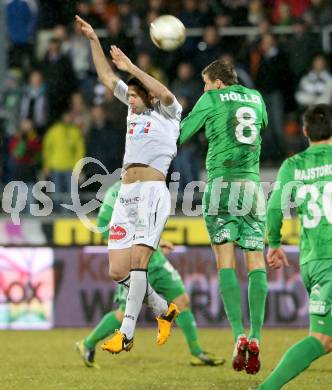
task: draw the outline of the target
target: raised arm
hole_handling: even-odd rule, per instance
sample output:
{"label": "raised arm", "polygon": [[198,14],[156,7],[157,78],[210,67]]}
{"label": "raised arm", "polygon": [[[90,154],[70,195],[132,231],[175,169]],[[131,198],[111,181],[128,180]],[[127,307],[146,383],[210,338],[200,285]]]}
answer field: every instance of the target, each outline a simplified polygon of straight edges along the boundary
{"label": "raised arm", "polygon": [[163,105],[167,106],[171,105],[174,101],[175,97],[169,90],[169,89],[157,80],[146,73],[134,64],[131,61],[118,47],[112,45],[110,51],[112,58],[113,63],[116,65],[119,70],[125,71],[129,73],[138,79],[143,83],[147,90],[151,92],[156,98],[160,100]]}
{"label": "raised arm", "polygon": [[202,128],[207,120],[211,115],[211,107],[212,107],[209,95],[205,92],[196,103],[191,112],[181,122],[181,127],[180,136],[179,140],[180,144],[184,143]]}
{"label": "raised arm", "polygon": [[112,69],[108,62],[101,46],[98,38],[96,34],[91,25],[86,22],[81,18],[77,14],[75,17],[75,21],[80,27],[81,32],[85,37],[89,39],[92,53],[93,61],[95,65],[98,76],[101,82],[113,92],[119,79],[115,74]]}

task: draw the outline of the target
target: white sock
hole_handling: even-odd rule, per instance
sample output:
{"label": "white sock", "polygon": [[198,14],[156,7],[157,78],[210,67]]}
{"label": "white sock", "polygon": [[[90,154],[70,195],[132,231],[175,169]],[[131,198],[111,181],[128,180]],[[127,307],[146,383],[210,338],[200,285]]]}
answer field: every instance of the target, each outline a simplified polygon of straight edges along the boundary
{"label": "white sock", "polygon": [[[147,289],[147,291],[143,302],[150,308],[151,308],[155,316],[159,316],[166,313],[168,309],[168,305],[167,301],[160,296],[156,292],[148,282]],[[129,290],[130,283],[131,279],[130,278],[130,274],[128,274],[125,278],[117,282],[125,287]]]}
{"label": "white sock", "polygon": [[168,309],[168,305],[165,299],[164,299],[159,295],[153,289],[149,283],[148,282],[148,287],[146,295],[144,301],[153,311],[156,316],[159,316],[166,313]]}
{"label": "white sock", "polygon": [[142,307],[143,300],[146,294],[147,290],[147,269],[139,269],[137,270],[132,270],[130,273],[130,283],[129,290],[126,303],[126,307],[123,321],[120,330],[129,339],[133,338],[137,319]]}
{"label": "white sock", "polygon": [[122,285],[128,289],[129,289],[130,281],[130,272],[124,279],[117,281],[117,283]]}

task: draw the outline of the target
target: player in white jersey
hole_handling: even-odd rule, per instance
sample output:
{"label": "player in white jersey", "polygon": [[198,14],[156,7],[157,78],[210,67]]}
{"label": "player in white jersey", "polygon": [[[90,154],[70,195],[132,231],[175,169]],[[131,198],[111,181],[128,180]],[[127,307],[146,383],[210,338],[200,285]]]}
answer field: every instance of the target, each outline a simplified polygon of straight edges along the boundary
{"label": "player in white jersey", "polygon": [[110,224],[110,232],[108,245],[109,251],[110,275],[113,279],[129,288],[124,318],[120,330],[116,332],[112,338],[104,343],[102,348],[113,353],[118,353],[124,350],[129,351],[132,347],[136,322],[144,300],[155,312],[158,323],[157,344],[161,345],[165,343],[170,333],[171,326],[178,312],[177,306],[169,304],[152,289],[147,280],[147,267],[152,253],[157,248],[162,230],[170,212],[170,195],[165,183],[165,180],[169,166],[176,153],[176,144],[179,133],[179,125],[182,108],[172,93],[161,83],[140,69],[116,46],[111,46],[110,52],[113,62],[118,69],[129,73],[132,77],[127,84],[118,78],[107,61],[97,36],[92,27],[76,15],[76,21],[80,26],[82,32],[90,41],[93,59],[99,78],[104,85],[113,91],[115,96],[128,107],[126,144],[122,175],[122,182]]}

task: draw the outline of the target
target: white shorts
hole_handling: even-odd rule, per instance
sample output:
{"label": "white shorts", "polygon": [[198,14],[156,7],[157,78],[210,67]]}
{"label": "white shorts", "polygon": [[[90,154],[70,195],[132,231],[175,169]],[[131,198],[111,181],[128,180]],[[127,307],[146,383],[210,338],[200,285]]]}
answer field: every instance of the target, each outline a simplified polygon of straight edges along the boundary
{"label": "white shorts", "polygon": [[120,249],[127,248],[137,244],[143,244],[156,249],[159,243],[161,234],[170,212],[171,206],[170,194],[165,182],[161,181],[149,181],[147,182],[140,182],[128,184],[121,184],[118,197],[115,203],[110,225],[108,245],[108,249]]}

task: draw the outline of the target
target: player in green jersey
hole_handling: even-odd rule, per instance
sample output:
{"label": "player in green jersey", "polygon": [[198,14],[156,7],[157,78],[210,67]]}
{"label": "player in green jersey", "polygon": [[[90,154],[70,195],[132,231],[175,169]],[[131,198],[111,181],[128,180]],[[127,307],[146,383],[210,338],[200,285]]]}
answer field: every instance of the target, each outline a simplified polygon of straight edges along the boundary
{"label": "player in green jersey", "polygon": [[[210,365],[211,366],[218,366],[223,364],[225,360],[203,350],[198,338],[196,322],[190,307],[190,301],[182,280],[180,275],[174,268],[164,255],[168,253],[172,250],[172,245],[162,240],[158,248],[152,256],[148,266],[148,278],[150,283],[156,291],[164,296],[167,302],[173,302],[178,306],[180,313],[175,320],[177,324],[183,332],[191,354],[190,364],[194,366]],[[95,348],[97,343],[113,333],[121,325],[125,309],[128,291],[123,285],[118,285],[114,297],[114,302],[118,305],[118,309],[106,314],[99,323],[86,338],[76,344],[76,348],[80,354],[86,366],[97,368],[99,367],[95,360]],[[97,224],[99,229],[106,241],[108,239],[109,231],[108,227],[113,211],[114,204],[119,192],[120,184],[120,180],[107,190],[104,200],[99,210]]]}
{"label": "player in green jersey", "polygon": [[301,223],[300,250],[300,266],[302,278],[309,295],[309,309],[310,327],[309,336],[303,339],[289,349],[284,355],[277,366],[266,380],[259,386],[259,390],[279,390],[285,384],[305,370],[315,360],[332,350],[332,218],[332,106],[320,104],[307,109],[304,115],[304,134],[309,138],[310,146],[305,151],[297,154],[285,160],[279,171],[276,186],[268,203],[267,220],[269,248],[267,259],[268,264],[274,269],[288,265],[287,258],[281,246],[281,231],[283,215],[292,203],[295,207]]}
{"label": "player in green jersey", "polygon": [[[213,62],[201,72],[205,85],[203,94],[187,117],[181,123],[180,143],[184,142],[201,129],[205,127],[205,133],[208,143],[208,149],[206,161],[208,180],[203,199],[203,214],[215,256],[219,275],[220,289],[226,313],[234,334],[235,342],[233,357],[233,368],[238,371],[245,369],[250,374],[255,374],[260,370],[259,347],[264,316],[267,291],[267,280],[263,253],[265,233],[264,203],[259,190],[259,160],[261,144],[260,130],[267,126],[267,115],[264,102],[259,92],[239,85],[236,73],[232,65],[224,61],[218,60]],[[235,243],[244,250],[249,280],[248,295],[251,327],[249,337],[245,335],[242,317],[240,288],[235,269]]]}

